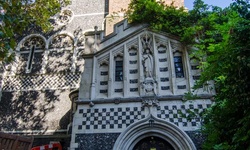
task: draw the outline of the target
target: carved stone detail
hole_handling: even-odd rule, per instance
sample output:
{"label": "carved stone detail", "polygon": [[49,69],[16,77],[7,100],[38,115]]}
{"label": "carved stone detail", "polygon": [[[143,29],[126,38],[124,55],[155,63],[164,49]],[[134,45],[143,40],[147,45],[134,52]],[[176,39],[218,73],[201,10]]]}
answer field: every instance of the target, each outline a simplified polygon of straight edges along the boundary
{"label": "carved stone detail", "polygon": [[144,80],[145,81],[141,83],[142,89],[144,89],[145,95],[156,95],[156,81],[152,78],[150,79],[148,78]]}
{"label": "carved stone detail", "polygon": [[146,100],[142,100],[142,108],[149,107],[153,107],[151,106],[158,107],[159,105],[159,101],[155,99],[144,99]]}
{"label": "carved stone detail", "polygon": [[59,35],[55,36],[51,42],[50,48],[63,48],[72,47],[73,45],[73,40],[69,36],[62,34],[63,35]]}
{"label": "carved stone detail", "polygon": [[25,41],[22,45],[20,49],[20,51],[30,51],[31,47],[34,46],[35,46],[36,51],[38,49],[45,49],[45,43],[43,39],[39,37],[31,37],[26,40]]}
{"label": "carved stone detail", "polygon": [[73,15],[73,12],[71,10],[65,9],[66,10],[62,10],[60,14],[56,17],[56,23],[59,25],[65,25],[69,22],[70,22],[71,19]]}
{"label": "carved stone detail", "polygon": [[172,52],[181,51],[182,49],[180,44],[175,42],[170,41],[170,45],[171,45]]}
{"label": "carved stone detail", "polygon": [[85,38],[81,28],[79,26],[74,32],[74,37],[76,38],[77,42],[77,47],[83,47],[84,49],[84,41],[85,43],[84,38]]}

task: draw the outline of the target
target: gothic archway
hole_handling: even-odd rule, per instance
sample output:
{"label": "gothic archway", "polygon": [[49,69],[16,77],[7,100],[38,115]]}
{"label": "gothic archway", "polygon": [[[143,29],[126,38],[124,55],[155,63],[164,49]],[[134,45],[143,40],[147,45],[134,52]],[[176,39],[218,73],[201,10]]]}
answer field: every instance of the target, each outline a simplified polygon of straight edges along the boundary
{"label": "gothic archway", "polygon": [[171,123],[154,117],[154,116],[151,115],[146,118],[131,125],[123,132],[120,134],[114,145],[113,150],[121,149],[132,150],[141,141],[146,138],[155,137],[159,139],[161,139],[167,143],[169,143],[171,147],[175,150],[196,150],[196,148],[194,144],[187,134],[175,125]]}

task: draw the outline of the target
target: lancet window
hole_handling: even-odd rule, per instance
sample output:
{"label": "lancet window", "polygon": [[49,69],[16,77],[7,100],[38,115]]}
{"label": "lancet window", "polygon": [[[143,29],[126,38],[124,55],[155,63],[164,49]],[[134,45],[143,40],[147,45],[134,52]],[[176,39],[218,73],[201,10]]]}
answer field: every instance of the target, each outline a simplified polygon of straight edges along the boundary
{"label": "lancet window", "polygon": [[181,54],[180,56],[174,56],[174,64],[175,68],[176,78],[184,78],[183,63]]}

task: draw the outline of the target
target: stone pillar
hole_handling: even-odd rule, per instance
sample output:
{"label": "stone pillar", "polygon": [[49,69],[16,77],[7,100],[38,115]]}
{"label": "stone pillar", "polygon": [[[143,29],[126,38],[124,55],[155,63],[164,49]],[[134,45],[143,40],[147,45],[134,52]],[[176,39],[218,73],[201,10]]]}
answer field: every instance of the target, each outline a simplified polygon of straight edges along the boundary
{"label": "stone pillar", "polygon": [[97,62],[96,57],[93,57],[93,65],[92,76],[91,89],[91,93],[90,98],[91,100],[95,98],[96,96],[96,90],[95,86],[96,82],[96,69],[97,65],[96,60]]}
{"label": "stone pillar", "polygon": [[112,97],[113,91],[113,77],[114,71],[113,73],[114,67],[113,68],[114,61],[114,57],[113,59],[112,51],[110,51],[109,58],[109,75],[108,79],[109,77],[108,82],[108,97]]}
{"label": "stone pillar", "polygon": [[129,70],[128,67],[129,61],[126,60],[129,60],[127,45],[125,43],[124,45],[124,54],[123,61],[123,65],[124,71],[123,69],[124,75],[123,74],[124,81],[124,85],[123,83],[124,88],[123,91],[124,97],[127,97],[128,96],[128,92],[129,88],[128,87],[129,83],[128,76],[129,71],[127,70]]}
{"label": "stone pillar", "polygon": [[190,61],[186,47],[184,47],[184,54],[183,52],[184,60],[184,69],[186,72],[187,86],[187,90],[191,92],[191,90],[194,84],[193,84],[194,82],[192,77],[191,68]]}
{"label": "stone pillar", "polygon": [[155,66],[154,67],[155,71],[155,74],[154,72],[155,76],[155,79],[156,83],[155,83],[157,86],[156,85],[157,89],[155,89],[156,93],[154,94],[159,95],[160,91],[159,93],[160,88],[160,84],[158,83],[160,83],[159,74],[159,66],[158,59],[159,59],[158,55],[158,51],[155,38],[155,35],[153,35],[153,43],[154,57],[155,62],[154,60],[155,64],[154,62]]}
{"label": "stone pillar", "polygon": [[145,94],[142,88],[142,84],[144,81],[143,64],[142,66],[142,45],[141,40],[139,35],[138,40],[138,64],[139,62],[138,66],[139,64],[138,70],[139,68],[139,84],[140,82],[139,94],[140,96],[145,95]]}
{"label": "stone pillar", "polygon": [[169,79],[170,83],[170,87],[172,87],[172,89],[171,89],[173,94],[177,93],[176,92],[176,81],[175,83],[176,79],[175,71],[174,62],[173,51],[172,49],[170,40],[168,40],[168,44],[169,48],[168,46],[169,52],[168,50],[169,54],[169,56],[170,60],[169,58],[170,67],[169,72],[170,70],[170,75]]}

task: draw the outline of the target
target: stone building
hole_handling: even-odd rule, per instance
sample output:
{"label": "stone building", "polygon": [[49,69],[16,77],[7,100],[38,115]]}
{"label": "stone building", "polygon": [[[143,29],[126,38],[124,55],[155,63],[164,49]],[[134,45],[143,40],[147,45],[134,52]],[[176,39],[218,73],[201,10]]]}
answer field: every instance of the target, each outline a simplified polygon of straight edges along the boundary
{"label": "stone building", "polygon": [[[184,101],[184,94],[191,91],[195,81],[199,78],[200,71],[197,67],[198,63],[194,58],[190,58],[188,49],[181,44],[178,38],[166,33],[154,32],[148,29],[147,24],[131,25],[123,19],[123,13],[111,14],[127,7],[129,0],[73,0],[70,5],[62,9],[61,13],[54,17],[54,31],[46,34],[34,29],[20,38],[16,51],[15,61],[10,65],[6,66],[6,70],[1,72],[0,130],[9,133],[35,135],[34,146],[48,143],[50,141],[61,141],[65,149],[86,150],[113,150],[153,148],[158,149],[199,149],[201,138],[199,130],[202,120],[198,115],[212,104],[210,99],[213,95],[212,83],[194,92],[199,98],[192,101]],[[178,0],[175,5],[183,7],[183,0]],[[166,0],[167,4],[172,2]]]}

